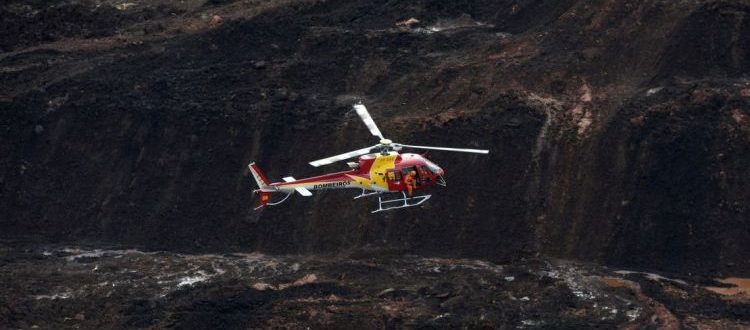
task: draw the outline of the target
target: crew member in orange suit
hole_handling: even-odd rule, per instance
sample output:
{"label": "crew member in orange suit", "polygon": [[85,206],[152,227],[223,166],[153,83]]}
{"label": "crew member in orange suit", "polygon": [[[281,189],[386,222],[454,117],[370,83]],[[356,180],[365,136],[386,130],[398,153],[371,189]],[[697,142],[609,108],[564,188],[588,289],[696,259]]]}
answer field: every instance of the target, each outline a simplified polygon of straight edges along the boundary
{"label": "crew member in orange suit", "polygon": [[416,173],[415,171],[411,171],[405,176],[404,177],[404,182],[406,185],[407,190],[409,197],[413,197],[413,191],[416,187],[416,178],[415,180]]}

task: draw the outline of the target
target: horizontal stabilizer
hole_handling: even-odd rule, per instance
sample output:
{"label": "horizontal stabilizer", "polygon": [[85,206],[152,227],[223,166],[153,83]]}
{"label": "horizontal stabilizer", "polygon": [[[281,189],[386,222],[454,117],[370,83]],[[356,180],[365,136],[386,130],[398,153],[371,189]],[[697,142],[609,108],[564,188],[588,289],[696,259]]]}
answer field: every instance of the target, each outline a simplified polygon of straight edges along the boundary
{"label": "horizontal stabilizer", "polygon": [[303,196],[308,197],[312,196],[312,194],[308,189],[301,187],[297,187],[299,188],[295,188],[295,189],[299,194]]}
{"label": "horizontal stabilizer", "polygon": [[[303,187],[298,187],[294,189],[302,196],[308,197],[312,196],[312,193],[307,189]],[[296,179],[290,176],[291,177],[287,177],[281,178],[286,182],[292,182],[296,181]]]}

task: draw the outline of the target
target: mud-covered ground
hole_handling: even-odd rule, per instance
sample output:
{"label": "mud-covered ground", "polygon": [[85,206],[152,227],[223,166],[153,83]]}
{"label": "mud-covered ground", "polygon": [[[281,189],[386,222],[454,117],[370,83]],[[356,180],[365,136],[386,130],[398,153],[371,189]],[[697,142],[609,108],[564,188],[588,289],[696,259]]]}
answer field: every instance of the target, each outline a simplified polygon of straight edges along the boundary
{"label": "mud-covered ground", "polygon": [[[750,61],[750,8],[745,1],[479,1],[475,2],[393,1],[384,5],[366,1],[243,0],[235,1],[13,0],[0,4],[2,49],[0,70],[0,235],[9,238],[25,237],[46,241],[97,239],[167,250],[220,251],[248,249],[276,253],[330,252],[367,245],[399,248],[420,254],[479,257],[505,262],[537,253],[622,266],[680,272],[744,276],[750,269],[747,249],[750,172]],[[352,200],[346,192],[316,193],[312,199],[296,196],[280,207],[254,213],[247,164],[255,160],[273,181],[291,174],[297,178],[340,169],[338,164],[314,171],[306,162],[375,143],[351,110],[354,101],[364,100],[384,134],[402,143],[491,149],[489,156],[429,153],[446,171],[449,188],[439,189],[422,209],[370,216],[373,203]],[[414,25],[397,24],[411,18],[420,21]]]}
{"label": "mud-covered ground", "polygon": [[149,252],[112,246],[80,246],[34,245],[5,241],[0,246],[0,328],[166,328],[299,328],[350,327],[355,324],[362,329],[409,327],[414,328],[504,328],[549,329],[614,328],[629,329],[653,328],[670,329],[740,329],[750,327],[750,301],[747,292],[725,297],[704,289],[707,284],[719,284],[708,280],[701,283],[658,275],[558,260],[533,259],[502,265],[480,260],[419,257],[396,251],[360,251],[337,255],[273,256],[255,253],[207,254],[183,254],[160,251]]}
{"label": "mud-covered ground", "polygon": [[[358,323],[364,328],[399,327],[593,328],[748,329],[747,290],[730,286],[750,276],[750,77],[750,6],[747,1],[507,0],[494,1],[244,0],[231,1],[11,0],[0,4],[0,238],[6,239],[0,257],[0,328],[124,327],[155,328],[343,327]],[[353,200],[354,192],[316,192],[313,198],[294,197],[279,207],[256,213],[246,164],[255,160],[273,181],[290,174],[298,178],[341,169],[341,164],[314,170],[306,162],[375,143],[350,106],[364,100],[385,136],[403,143],[491,149],[489,156],[429,153],[447,172],[448,187],[436,190],[424,207],[372,215],[373,201]],[[611,266],[553,261],[553,256]],[[419,23],[399,24],[414,17]]]}

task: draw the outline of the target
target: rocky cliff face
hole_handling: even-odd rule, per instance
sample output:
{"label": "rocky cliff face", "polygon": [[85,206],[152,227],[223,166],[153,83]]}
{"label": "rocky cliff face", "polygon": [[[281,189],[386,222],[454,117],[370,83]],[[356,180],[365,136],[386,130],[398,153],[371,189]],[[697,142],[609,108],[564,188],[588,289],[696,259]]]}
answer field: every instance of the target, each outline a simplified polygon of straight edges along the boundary
{"label": "rocky cliff face", "polygon": [[[105,2],[61,1],[50,7],[27,0],[2,4],[4,53],[0,54],[0,151],[1,235],[49,240],[103,240],[163,249],[256,249],[268,252],[336,251],[364,245],[403,249],[427,254],[475,256],[502,261],[538,254],[678,272],[750,272],[747,249],[750,165],[749,5],[743,1],[453,1],[397,1],[378,6],[366,1],[269,1]],[[317,174],[307,161],[374,143],[349,106],[356,100],[364,101],[386,136],[405,143],[490,148],[489,156],[437,153],[429,156],[447,170],[448,189],[438,189],[425,207],[371,216],[372,203],[350,200],[353,194],[340,191],[323,192],[307,199],[296,196],[285,205],[255,213],[246,163],[256,160],[269,178]],[[78,12],[60,24],[35,24],[39,16]],[[397,28],[396,23],[414,16],[420,23]]]}

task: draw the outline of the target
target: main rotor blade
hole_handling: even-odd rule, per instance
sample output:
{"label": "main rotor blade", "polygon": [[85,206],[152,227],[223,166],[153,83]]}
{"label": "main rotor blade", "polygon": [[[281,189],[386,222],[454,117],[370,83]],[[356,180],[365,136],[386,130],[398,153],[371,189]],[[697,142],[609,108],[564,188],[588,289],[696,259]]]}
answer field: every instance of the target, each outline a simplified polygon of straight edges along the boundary
{"label": "main rotor blade", "polygon": [[363,155],[370,153],[374,146],[372,147],[368,147],[338,155],[318,160],[310,162],[309,164],[315,167],[319,167],[320,166],[325,165],[355,157]]}
{"label": "main rotor blade", "polygon": [[408,145],[404,144],[400,144],[401,146],[406,147],[421,149],[438,150],[448,151],[461,152],[473,153],[484,154],[488,154],[490,150],[482,149],[476,149],[456,148],[440,147],[424,146]]}
{"label": "main rotor blade", "polygon": [[363,104],[357,104],[353,106],[355,110],[365,124],[372,134],[372,135],[380,137],[380,139],[384,139],[382,134],[368,112],[366,108]]}

